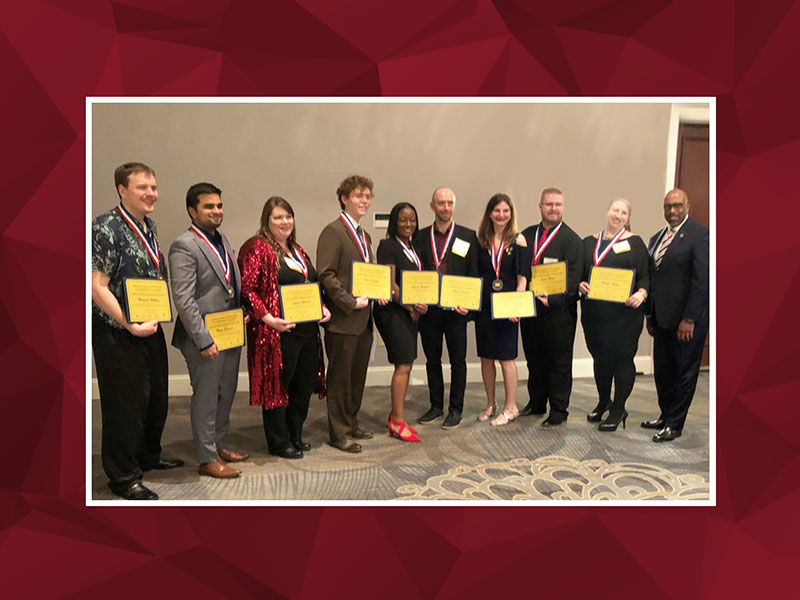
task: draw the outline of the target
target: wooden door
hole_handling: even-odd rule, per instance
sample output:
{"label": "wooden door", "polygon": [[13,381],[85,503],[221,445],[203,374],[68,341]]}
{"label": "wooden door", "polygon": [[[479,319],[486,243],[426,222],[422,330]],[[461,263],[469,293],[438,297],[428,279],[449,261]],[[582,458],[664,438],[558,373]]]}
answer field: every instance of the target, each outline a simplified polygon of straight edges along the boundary
{"label": "wooden door", "polygon": [[[691,218],[708,226],[710,225],[709,193],[709,126],[705,124],[696,124],[680,123],[679,128],[675,187],[683,189],[689,198]],[[701,365],[705,367],[709,366],[709,337],[707,336]]]}

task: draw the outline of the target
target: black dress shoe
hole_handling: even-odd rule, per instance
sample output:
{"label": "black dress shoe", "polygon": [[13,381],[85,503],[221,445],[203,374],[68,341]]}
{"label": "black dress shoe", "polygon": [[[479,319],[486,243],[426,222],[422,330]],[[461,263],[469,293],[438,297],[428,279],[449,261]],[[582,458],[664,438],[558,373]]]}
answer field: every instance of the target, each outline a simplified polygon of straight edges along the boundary
{"label": "black dress shoe", "polygon": [[556,418],[551,415],[541,423],[542,426],[547,428],[550,427],[554,427],[559,426],[566,422],[567,418],[561,419]]}
{"label": "black dress shoe", "polygon": [[298,449],[291,444],[281,451],[273,453],[270,453],[281,458],[290,459],[300,459],[304,456],[303,452]]}
{"label": "black dress shoe", "polygon": [[163,458],[154,463],[142,466],[142,471],[159,470],[166,470],[170,469],[177,468],[184,466],[184,461],[180,459],[163,459]]}
{"label": "black dress shoe", "polygon": [[355,442],[342,442],[340,443],[332,443],[331,445],[335,448],[347,453],[359,453],[363,451],[361,445]]}
{"label": "black dress shoe", "polygon": [[358,429],[346,434],[353,439],[360,440],[368,440],[373,438],[373,433],[364,430]]}
{"label": "black dress shoe", "polygon": [[460,411],[450,411],[444,421],[442,425],[442,429],[446,430],[455,428],[459,425],[462,419],[462,415]]}
{"label": "black dress shoe", "polygon": [[545,414],[546,410],[537,411],[531,404],[527,404],[519,413],[519,416],[531,416],[529,415],[537,416],[541,416]]}
{"label": "black dress shoe", "polygon": [[665,427],[665,423],[662,418],[658,418],[658,419],[642,421],[641,426],[642,428],[651,429],[655,429],[660,430]]}
{"label": "black dress shoe", "polygon": [[682,431],[669,427],[665,427],[657,433],[652,438],[654,442],[663,442],[672,441],[682,435]]}
{"label": "black dress shoe", "polygon": [[432,422],[437,419],[443,415],[443,409],[434,407],[431,407],[426,413],[421,416],[418,420],[419,423],[424,424]]}
{"label": "black dress shoe", "polygon": [[307,452],[311,450],[312,448],[311,444],[305,442],[301,440],[298,440],[293,442],[293,446],[298,450],[303,452]]}
{"label": "black dress shoe", "polygon": [[117,495],[127,500],[158,500],[159,496],[154,492],[142,484],[141,481],[134,481],[125,489],[119,492],[113,492]]}
{"label": "black dress shoe", "polygon": [[610,403],[603,406],[599,404],[589,413],[587,415],[587,422],[602,422],[602,415],[610,408]]}

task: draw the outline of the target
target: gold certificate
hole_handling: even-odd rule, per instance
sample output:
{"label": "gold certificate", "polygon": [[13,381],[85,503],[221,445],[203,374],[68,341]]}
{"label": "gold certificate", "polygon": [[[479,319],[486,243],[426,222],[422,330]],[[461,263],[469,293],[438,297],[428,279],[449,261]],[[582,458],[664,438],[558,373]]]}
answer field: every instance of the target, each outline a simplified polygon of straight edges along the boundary
{"label": "gold certificate", "polygon": [[634,271],[630,269],[612,268],[594,266],[591,271],[589,284],[591,288],[587,298],[596,300],[600,300],[624,303],[630,297],[632,289],[634,276]]}
{"label": "gold certificate", "polygon": [[529,288],[537,296],[557,294],[565,293],[567,281],[567,263],[562,261],[552,263],[535,265],[531,267],[531,280]]}
{"label": "gold certificate", "polygon": [[353,261],[351,272],[351,292],[354,297],[364,296],[374,299],[391,299],[391,291],[392,271],[390,266],[386,265],[381,265],[357,261]]}
{"label": "gold certificate", "polygon": [[401,272],[401,304],[438,304],[439,300],[439,273],[436,271],[426,271],[406,270]]}
{"label": "gold certificate", "polygon": [[204,320],[207,328],[217,346],[219,351],[244,346],[244,328],[243,311],[239,308],[229,310],[210,313],[205,315]]}
{"label": "gold certificate", "polygon": [[519,318],[535,316],[535,305],[533,292],[529,291],[515,291],[511,292],[500,292],[491,294],[492,314],[492,319],[505,319],[513,317]]}
{"label": "gold certificate", "polygon": [[477,311],[481,309],[481,295],[483,282],[483,278],[468,277],[449,275],[442,275],[441,280],[439,305],[444,308],[452,308],[461,307],[468,310],[473,310]]}
{"label": "gold certificate", "polygon": [[296,323],[322,320],[322,307],[319,283],[308,283],[279,286],[279,293],[283,318],[287,321]]}
{"label": "gold certificate", "polygon": [[124,280],[125,295],[128,312],[128,322],[133,323],[140,323],[150,321],[168,322],[172,320],[171,309],[167,281],[160,279],[143,279],[129,278]]}

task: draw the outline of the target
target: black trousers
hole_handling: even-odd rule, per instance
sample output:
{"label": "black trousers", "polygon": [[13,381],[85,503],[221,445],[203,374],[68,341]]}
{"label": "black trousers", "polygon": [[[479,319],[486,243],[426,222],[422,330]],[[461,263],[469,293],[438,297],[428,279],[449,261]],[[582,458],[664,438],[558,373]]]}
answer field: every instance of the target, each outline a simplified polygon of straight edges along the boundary
{"label": "black trousers", "polygon": [[142,470],[147,469],[160,459],[162,434],[168,411],[168,367],[166,346],[163,331],[160,326],[154,335],[143,338],[137,337],[125,330],[112,327],[94,315],[92,322],[92,344],[100,395],[102,419],[102,463],[112,491],[121,492],[133,482],[142,478]]}
{"label": "black trousers", "polygon": [[680,342],[677,338],[677,330],[668,330],[656,327],[654,342],[654,372],[659,406],[665,425],[677,430],[682,430],[695,392],[708,327],[708,323],[695,323],[693,338],[687,342]]}
{"label": "black trousers", "polygon": [[421,316],[419,322],[420,337],[427,362],[426,367],[431,407],[443,409],[444,403],[444,384],[442,366],[443,338],[446,342],[451,368],[450,399],[449,410],[463,412],[463,406],[467,372],[466,361],[467,331],[467,318],[451,310],[444,310],[431,306],[426,314]]}
{"label": "black trousers", "polygon": [[275,454],[285,450],[294,442],[301,440],[303,426],[308,413],[310,398],[318,382],[318,356],[316,336],[310,337],[295,336],[291,333],[282,333],[281,337],[282,367],[281,380],[288,397],[288,405],[262,411],[262,419],[269,452]]}
{"label": "black trousers", "polygon": [[527,387],[529,396],[529,404],[536,414],[546,412],[549,399],[551,415],[561,420],[567,417],[572,385],[572,373],[573,351],[577,319],[577,311],[573,310],[553,310],[536,317],[521,319],[521,334],[528,371]]}
{"label": "black trousers", "polygon": [[[594,375],[599,398],[598,406],[602,408],[609,408],[609,418],[614,421],[623,415],[626,402],[634,386],[636,373],[634,360],[631,356],[613,355],[611,356],[596,356],[593,363]],[[614,396],[612,401],[611,395],[612,383],[614,387]]]}

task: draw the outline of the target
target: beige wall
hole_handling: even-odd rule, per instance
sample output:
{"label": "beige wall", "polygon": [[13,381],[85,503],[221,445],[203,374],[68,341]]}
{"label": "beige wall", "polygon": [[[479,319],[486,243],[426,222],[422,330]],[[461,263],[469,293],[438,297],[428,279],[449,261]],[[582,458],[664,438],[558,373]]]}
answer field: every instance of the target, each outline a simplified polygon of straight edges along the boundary
{"label": "beige wall", "polygon": [[[428,205],[433,188],[444,184],[453,188],[457,195],[456,222],[476,229],[486,202],[493,193],[504,191],[514,200],[520,229],[538,221],[537,197],[542,187],[557,186],[565,191],[565,221],[583,237],[602,229],[608,202],[617,196],[629,199],[633,206],[633,230],[645,239],[663,224],[661,204],[666,183],[670,104],[487,104],[387,103],[299,104],[139,104],[94,104],[92,110],[92,217],[113,207],[117,201],[113,183],[113,169],[124,161],[144,161],[156,170],[160,196],[155,217],[164,254],[172,240],[188,226],[184,197],[189,184],[207,180],[222,188],[225,210],[223,230],[236,248],[255,232],[263,201],[271,195],[283,195],[295,208],[299,242],[314,256],[318,231],[339,214],[335,191],[340,180],[352,173],[368,174],[375,182],[373,210],[388,212],[396,201],[410,201],[417,207],[423,225],[433,220]],[[170,370],[174,375],[187,372],[181,354],[170,347]],[[575,358],[589,357],[580,328],[576,337]],[[376,245],[384,230],[373,231],[371,213],[364,222]],[[384,348],[376,348],[374,365],[386,365]],[[651,345],[645,333],[640,344],[640,354],[649,355]],[[469,361],[476,361],[473,332],[470,326]],[[173,327],[165,327],[169,342]]]}

